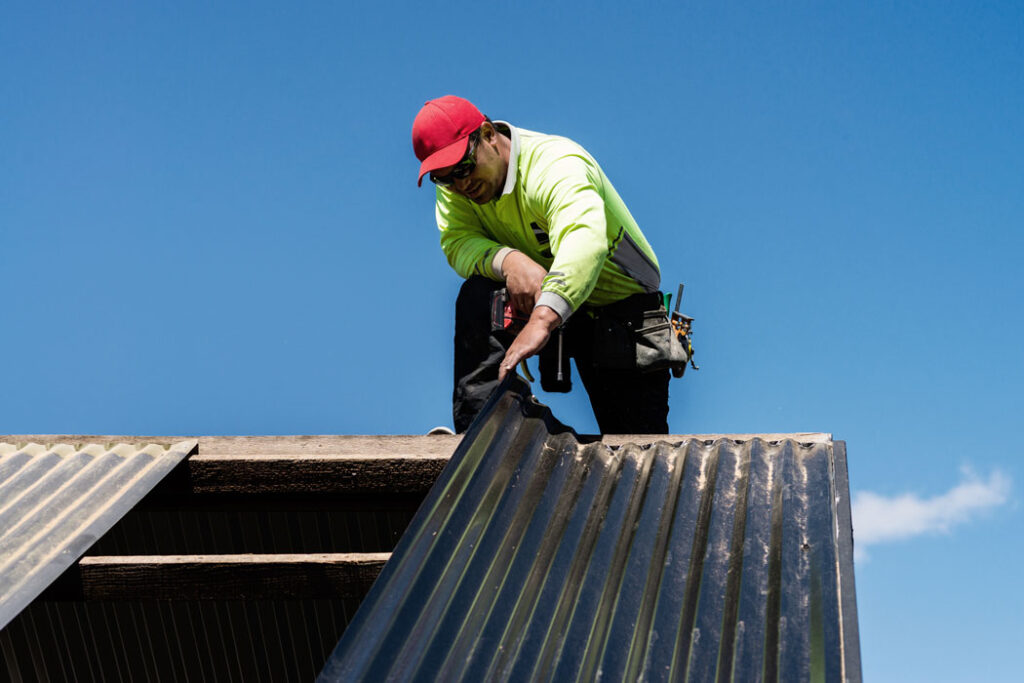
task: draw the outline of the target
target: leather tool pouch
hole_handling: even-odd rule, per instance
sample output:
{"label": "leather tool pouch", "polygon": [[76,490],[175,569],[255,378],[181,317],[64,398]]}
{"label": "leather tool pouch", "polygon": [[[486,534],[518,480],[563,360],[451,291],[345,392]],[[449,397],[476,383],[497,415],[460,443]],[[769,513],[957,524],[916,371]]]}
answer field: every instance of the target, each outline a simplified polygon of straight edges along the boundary
{"label": "leather tool pouch", "polygon": [[624,310],[625,301],[595,310],[594,365],[600,368],[649,372],[668,369],[684,368],[689,358],[681,339],[676,334],[669,320],[667,310],[662,306],[645,310],[632,306],[632,310]]}

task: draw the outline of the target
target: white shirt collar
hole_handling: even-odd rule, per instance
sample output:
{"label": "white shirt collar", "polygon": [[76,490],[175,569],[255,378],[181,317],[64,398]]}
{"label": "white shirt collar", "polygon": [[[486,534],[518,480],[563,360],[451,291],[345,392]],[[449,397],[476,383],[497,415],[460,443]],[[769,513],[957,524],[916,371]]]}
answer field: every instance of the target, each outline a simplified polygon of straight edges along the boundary
{"label": "white shirt collar", "polygon": [[516,128],[510,124],[504,121],[495,121],[496,124],[503,124],[509,128],[511,140],[508,167],[505,183],[500,196],[503,197],[509,194],[514,190],[517,178],[518,160],[520,149],[520,142],[519,135]]}

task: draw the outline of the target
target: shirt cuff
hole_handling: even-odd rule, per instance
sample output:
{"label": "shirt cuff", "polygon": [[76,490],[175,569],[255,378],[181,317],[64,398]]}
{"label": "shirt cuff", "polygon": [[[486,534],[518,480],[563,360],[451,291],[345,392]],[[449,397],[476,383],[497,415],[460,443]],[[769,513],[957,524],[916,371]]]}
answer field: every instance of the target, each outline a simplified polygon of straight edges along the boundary
{"label": "shirt cuff", "polygon": [[572,314],[573,310],[569,302],[560,295],[556,293],[547,291],[542,291],[536,303],[537,306],[544,305],[554,310],[561,318],[563,324],[567,321]]}
{"label": "shirt cuff", "polygon": [[501,247],[492,259],[492,270],[496,276],[503,280],[506,278],[503,271],[503,263],[506,257],[511,253],[518,250],[508,247]]}

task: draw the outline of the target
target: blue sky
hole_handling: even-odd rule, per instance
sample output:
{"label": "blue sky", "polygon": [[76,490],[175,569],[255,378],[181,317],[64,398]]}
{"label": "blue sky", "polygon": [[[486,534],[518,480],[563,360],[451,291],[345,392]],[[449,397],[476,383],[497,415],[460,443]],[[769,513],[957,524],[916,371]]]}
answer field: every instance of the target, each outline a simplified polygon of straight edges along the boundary
{"label": "blue sky", "polygon": [[[702,4],[407,4],[308,6],[113,3],[90,8],[7,3],[0,14],[0,246],[3,393],[0,397],[0,433],[182,434],[419,433],[450,421],[452,304],[460,282],[439,253],[431,188],[416,188],[411,120],[424,101],[448,92],[471,98],[491,117],[576,139],[597,157],[659,255],[666,287],[685,280],[700,370],[672,383],[670,426],[675,433],[826,431],[847,442],[854,497],[861,640],[867,680],[1012,680],[1020,673],[1012,653],[1024,641],[1020,483],[1021,280],[1024,210],[1024,8],[1016,3],[798,3],[745,7]],[[583,395],[539,396],[580,433],[597,431]]]}

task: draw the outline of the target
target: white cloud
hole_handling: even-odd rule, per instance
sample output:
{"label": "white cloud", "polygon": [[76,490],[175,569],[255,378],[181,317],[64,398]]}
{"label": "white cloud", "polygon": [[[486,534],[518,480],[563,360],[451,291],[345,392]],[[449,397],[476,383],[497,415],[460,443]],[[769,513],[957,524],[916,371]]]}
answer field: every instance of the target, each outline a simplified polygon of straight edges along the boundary
{"label": "white cloud", "polygon": [[856,555],[858,560],[867,559],[867,547],[876,544],[900,541],[924,534],[948,532],[954,526],[968,521],[982,511],[1005,504],[1009,498],[1011,483],[1008,477],[998,470],[993,471],[986,482],[965,467],[960,483],[944,494],[926,498],[910,493],[888,497],[865,491],[858,492],[853,496],[852,509]]}

